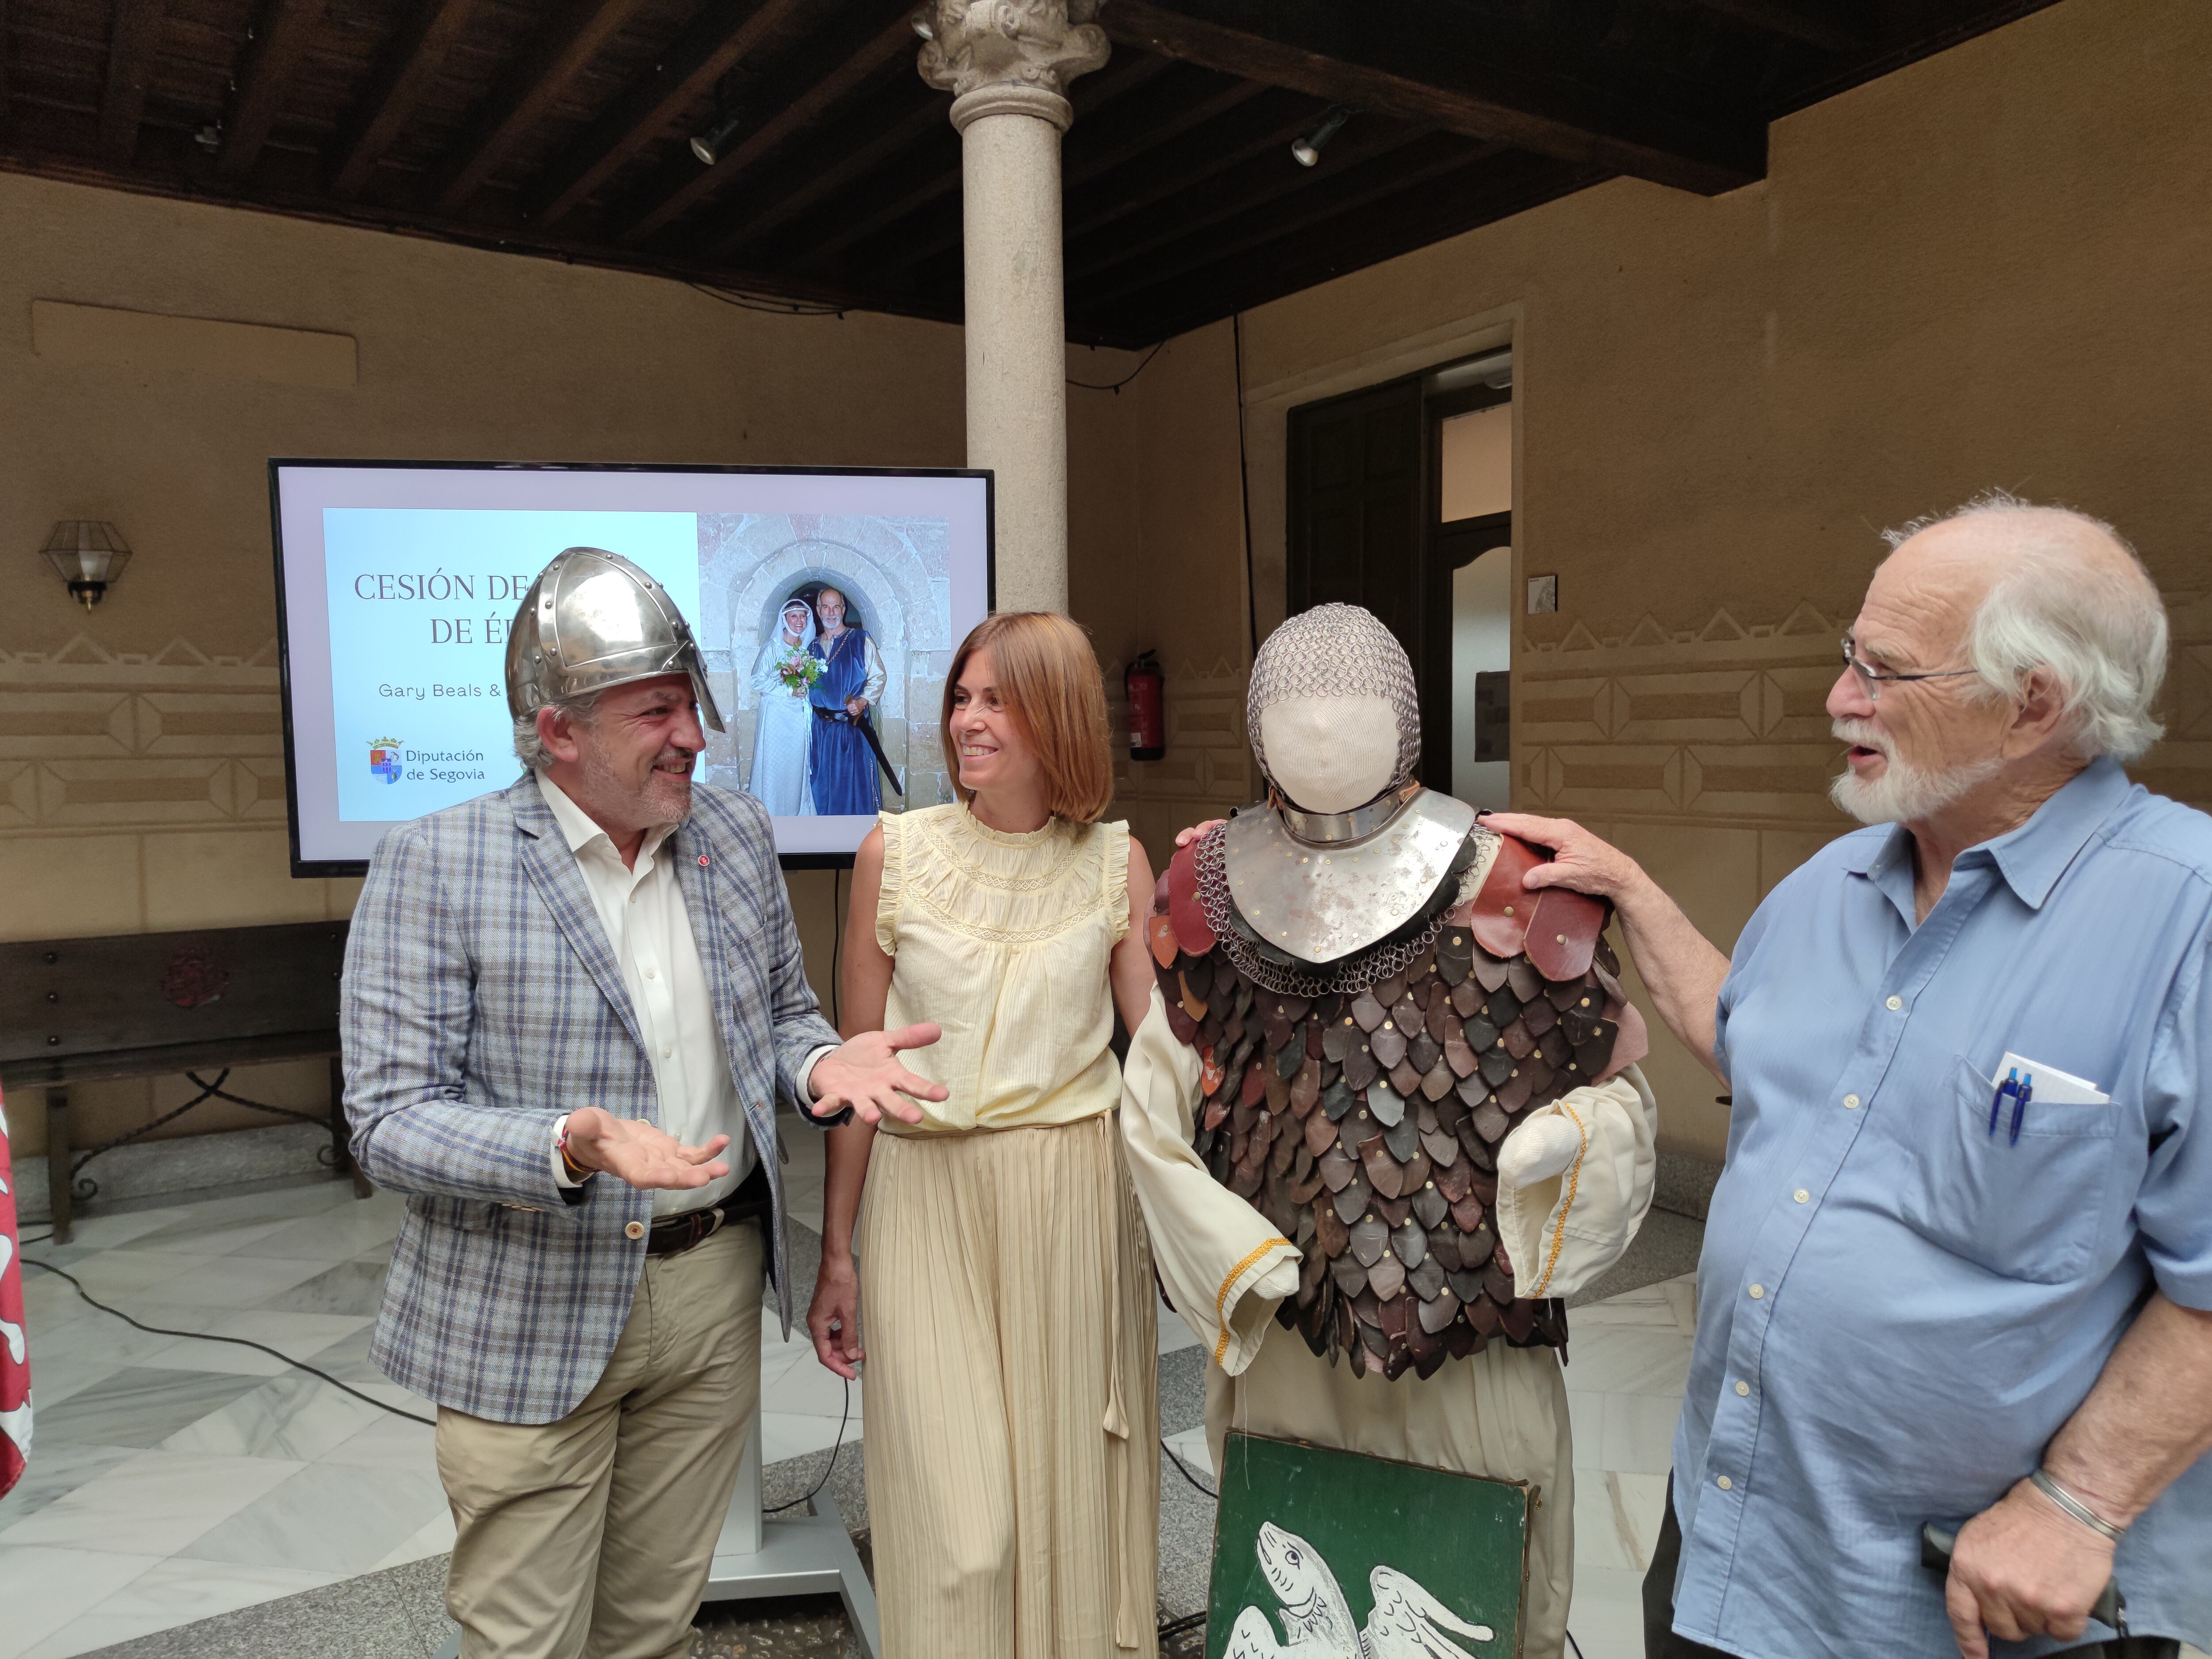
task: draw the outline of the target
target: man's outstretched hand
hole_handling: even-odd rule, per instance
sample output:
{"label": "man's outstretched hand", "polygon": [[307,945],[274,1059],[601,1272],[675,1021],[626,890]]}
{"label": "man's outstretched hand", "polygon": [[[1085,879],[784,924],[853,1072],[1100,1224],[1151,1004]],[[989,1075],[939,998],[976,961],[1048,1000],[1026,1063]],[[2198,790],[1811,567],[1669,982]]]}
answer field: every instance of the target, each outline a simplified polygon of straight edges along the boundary
{"label": "man's outstretched hand", "polygon": [[909,1124],[921,1122],[923,1114],[915,1101],[942,1102],[950,1091],[908,1071],[896,1057],[899,1052],[928,1046],[939,1041],[940,1028],[933,1023],[924,1023],[887,1032],[866,1032],[855,1036],[817,1061],[810,1078],[817,1115],[828,1116],[849,1103],[860,1122],[873,1126],[886,1114]]}
{"label": "man's outstretched hand", "polygon": [[729,1136],[718,1134],[702,1146],[684,1146],[648,1121],[620,1119],[599,1108],[584,1108],[568,1113],[566,1127],[568,1153],[574,1163],[588,1170],[605,1170],[638,1190],[680,1190],[703,1187],[729,1173],[729,1167],[716,1156],[729,1145]]}
{"label": "man's outstretched hand", "polygon": [[1552,860],[1529,870],[1523,878],[1523,887],[1532,890],[1557,886],[1612,900],[1618,905],[1649,878],[1635,860],[1572,821],[1514,812],[1487,812],[1480,817],[1483,827],[1510,835],[1537,848],[1552,849]]}

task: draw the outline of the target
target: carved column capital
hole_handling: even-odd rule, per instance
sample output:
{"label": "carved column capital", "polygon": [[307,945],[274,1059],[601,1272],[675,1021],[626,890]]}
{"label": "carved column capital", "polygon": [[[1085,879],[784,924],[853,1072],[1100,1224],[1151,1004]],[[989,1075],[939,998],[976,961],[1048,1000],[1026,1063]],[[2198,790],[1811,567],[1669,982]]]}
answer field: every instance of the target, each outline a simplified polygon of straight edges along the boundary
{"label": "carved column capital", "polygon": [[1077,76],[1099,69],[1109,60],[1110,45],[1095,20],[1102,0],[929,0],[914,15],[915,29],[925,40],[919,57],[919,70],[927,82],[957,94],[951,118],[963,132],[975,118],[991,113],[1024,113],[1047,120],[1064,131],[1073,118],[1065,88]]}

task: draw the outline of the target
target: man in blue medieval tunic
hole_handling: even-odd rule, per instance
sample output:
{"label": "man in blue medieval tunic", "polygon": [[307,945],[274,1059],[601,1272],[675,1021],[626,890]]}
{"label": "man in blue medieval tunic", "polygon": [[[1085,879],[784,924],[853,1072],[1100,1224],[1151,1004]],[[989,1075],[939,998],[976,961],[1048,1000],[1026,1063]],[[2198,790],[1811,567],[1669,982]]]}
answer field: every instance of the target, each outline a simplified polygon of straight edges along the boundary
{"label": "man in blue medieval tunic", "polygon": [[809,779],[816,811],[822,815],[874,815],[881,805],[877,763],[866,726],[887,681],[880,651],[861,627],[848,623],[847,598],[836,587],[823,586],[814,601],[821,628],[809,651],[825,663],[824,672],[809,692],[816,724]]}

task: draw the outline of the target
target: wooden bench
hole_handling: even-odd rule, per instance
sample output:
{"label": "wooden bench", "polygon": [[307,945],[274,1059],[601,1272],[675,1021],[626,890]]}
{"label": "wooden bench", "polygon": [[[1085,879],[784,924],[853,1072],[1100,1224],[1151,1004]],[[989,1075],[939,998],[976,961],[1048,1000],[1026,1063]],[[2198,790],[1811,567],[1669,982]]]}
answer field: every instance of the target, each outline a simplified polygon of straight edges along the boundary
{"label": "wooden bench", "polygon": [[43,1085],[46,1093],[48,1180],[54,1240],[65,1243],[71,1236],[76,1174],[69,1106],[70,1085],[90,1080],[157,1076],[318,1056],[329,1056],[329,1124],[336,1170],[352,1174],[357,1195],[370,1190],[350,1159],[344,1114],[338,1024],[340,981],[348,924],[340,921],[0,944],[0,1085],[10,1093]]}

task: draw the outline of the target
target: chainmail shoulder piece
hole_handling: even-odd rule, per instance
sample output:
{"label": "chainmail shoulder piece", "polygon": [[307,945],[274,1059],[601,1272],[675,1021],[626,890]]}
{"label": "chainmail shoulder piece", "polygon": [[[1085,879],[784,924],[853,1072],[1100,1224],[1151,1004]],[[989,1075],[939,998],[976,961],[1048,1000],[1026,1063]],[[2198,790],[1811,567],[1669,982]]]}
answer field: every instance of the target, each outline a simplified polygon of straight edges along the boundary
{"label": "chainmail shoulder piece", "polygon": [[1280,994],[1311,998],[1332,992],[1355,994],[1404,971],[1432,945],[1448,915],[1477,892],[1489,861],[1482,856],[1498,836],[1480,826],[1469,831],[1465,847],[1431,898],[1404,927],[1375,944],[1329,963],[1303,963],[1263,942],[1237,911],[1224,867],[1225,823],[1210,830],[1194,849],[1199,902],[1220,945],[1238,969],[1262,988]]}
{"label": "chainmail shoulder piece", "polygon": [[1404,647],[1380,620],[1362,606],[1333,602],[1316,606],[1286,620],[1267,639],[1256,656],[1248,693],[1247,721],[1249,743],[1263,774],[1270,777],[1261,736],[1261,714],[1268,705],[1294,697],[1382,696],[1392,705],[1399,732],[1399,750],[1393,782],[1412,775],[1421,751],[1417,685]]}

